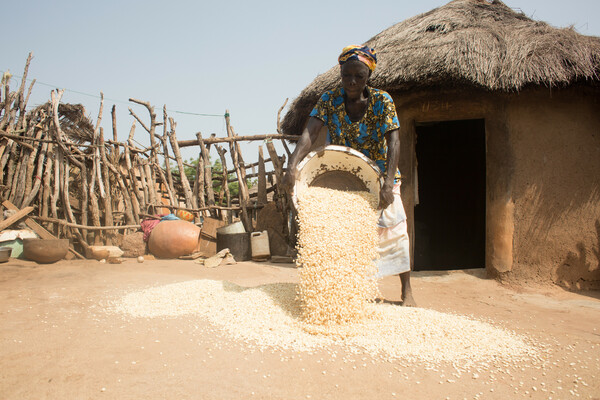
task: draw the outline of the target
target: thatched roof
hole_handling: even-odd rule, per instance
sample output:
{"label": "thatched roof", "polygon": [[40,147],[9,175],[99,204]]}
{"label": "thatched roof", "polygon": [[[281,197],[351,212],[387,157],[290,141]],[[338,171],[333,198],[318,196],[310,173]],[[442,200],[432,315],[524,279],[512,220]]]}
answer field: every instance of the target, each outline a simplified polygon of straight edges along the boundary
{"label": "thatched roof", "polygon": [[[389,91],[404,91],[433,86],[472,86],[494,91],[510,92],[519,90],[528,85],[563,86],[580,81],[600,82],[600,38],[578,34],[573,28],[555,28],[544,22],[535,21],[510,8],[498,0],[455,0],[443,6],[401,22],[383,31],[365,43],[377,50],[378,64],[370,82],[372,86]],[[324,74],[320,75],[294,100],[282,123],[282,130],[289,134],[299,134],[308,115],[321,93],[339,85],[339,68],[337,64]]]}
{"label": "thatched roof", "polygon": [[72,140],[79,143],[88,142],[92,142],[94,131],[94,125],[87,115],[84,106],[80,104],[66,104],[60,103],[58,109],[61,128],[64,134]]}
{"label": "thatched roof", "polygon": [[[58,112],[61,129],[66,136],[72,141],[79,144],[88,142],[92,142],[94,131],[94,125],[90,119],[86,114],[85,106],[78,104],[60,103],[58,106]],[[38,119],[52,115],[52,105],[49,101],[38,106],[31,111],[29,118],[34,118]]]}

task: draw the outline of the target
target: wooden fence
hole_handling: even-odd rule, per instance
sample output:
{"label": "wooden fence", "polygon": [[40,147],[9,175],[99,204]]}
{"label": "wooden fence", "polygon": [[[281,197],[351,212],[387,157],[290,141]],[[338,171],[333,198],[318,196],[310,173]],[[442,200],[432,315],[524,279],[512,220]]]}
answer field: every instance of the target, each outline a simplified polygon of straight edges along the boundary
{"label": "wooden fence", "polygon": [[[63,90],[53,90],[47,103],[27,111],[27,105],[35,80],[26,88],[26,79],[32,55],[27,60],[20,86],[11,92],[8,76],[4,75],[0,88],[0,193],[4,203],[14,205],[19,210],[32,206],[28,217],[35,219],[56,236],[67,237],[89,244],[110,244],[116,232],[124,233],[139,229],[141,220],[150,215],[183,209],[192,213],[199,224],[205,216],[229,221],[239,217],[248,231],[252,230],[257,211],[272,198],[287,220],[287,206],[284,194],[280,192],[277,183],[281,180],[286,156],[290,153],[284,140],[296,140],[298,137],[278,134],[250,136],[237,136],[227,114],[225,116],[227,137],[205,137],[198,131],[195,139],[179,141],[176,132],[177,124],[163,106],[161,121],[151,103],[131,98],[131,102],[144,106],[149,116],[145,119],[128,108],[133,120],[126,143],[118,141],[115,105],[111,108],[112,136],[106,139],[101,123],[104,117],[104,100],[102,94],[95,124],[86,116],[82,105],[61,104]],[[258,162],[245,163],[240,144],[244,141],[263,141],[269,157],[263,155],[263,145],[259,146]],[[190,165],[184,162],[179,149],[190,146],[198,147],[197,163]],[[133,138],[139,125],[149,137],[150,146],[144,148]],[[223,168],[214,172],[209,154],[213,145]],[[272,140],[282,140],[287,155],[278,155]],[[230,182],[239,182],[239,195],[234,198],[229,191]],[[257,183],[251,191],[247,184],[249,178]],[[186,167],[195,171],[192,177],[185,174]],[[233,169],[227,167],[227,152]]]}

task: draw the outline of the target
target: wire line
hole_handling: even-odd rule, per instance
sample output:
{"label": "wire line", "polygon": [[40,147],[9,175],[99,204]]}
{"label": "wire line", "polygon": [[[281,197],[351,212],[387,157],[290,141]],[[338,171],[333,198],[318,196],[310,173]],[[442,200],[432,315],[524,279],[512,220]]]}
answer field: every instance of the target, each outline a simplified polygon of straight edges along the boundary
{"label": "wire line", "polygon": [[[224,114],[218,114],[200,113],[181,111],[177,110],[167,109],[167,111],[180,114],[192,115],[196,116],[217,117],[224,118]],[[64,88],[65,91],[99,99],[100,99],[100,96],[70,89]],[[123,104],[132,105],[131,102],[104,97],[104,99],[110,101]],[[54,88],[58,88],[59,86],[49,84],[36,80],[38,84]],[[21,76],[11,74],[11,77],[13,77],[21,79],[23,77]],[[34,79],[27,79],[26,77],[26,81],[32,82]]]}

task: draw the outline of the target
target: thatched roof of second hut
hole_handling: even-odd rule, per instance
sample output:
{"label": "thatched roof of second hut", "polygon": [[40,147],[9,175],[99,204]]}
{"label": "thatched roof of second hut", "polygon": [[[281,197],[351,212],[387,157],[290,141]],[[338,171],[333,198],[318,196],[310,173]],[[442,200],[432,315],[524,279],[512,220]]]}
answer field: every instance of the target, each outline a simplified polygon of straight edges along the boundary
{"label": "thatched roof of second hut", "polygon": [[[401,22],[383,31],[364,43],[376,49],[379,63],[371,79],[372,86],[384,89],[401,91],[436,85],[453,86],[464,84],[496,91],[514,91],[529,85],[562,86],[583,80],[600,81],[600,38],[581,35],[571,28],[556,29],[544,22],[535,21],[513,10],[498,0],[455,0],[443,6]],[[299,134],[306,118],[321,93],[339,85],[339,67],[336,65],[313,81],[292,104],[282,123],[282,128],[285,133]]]}

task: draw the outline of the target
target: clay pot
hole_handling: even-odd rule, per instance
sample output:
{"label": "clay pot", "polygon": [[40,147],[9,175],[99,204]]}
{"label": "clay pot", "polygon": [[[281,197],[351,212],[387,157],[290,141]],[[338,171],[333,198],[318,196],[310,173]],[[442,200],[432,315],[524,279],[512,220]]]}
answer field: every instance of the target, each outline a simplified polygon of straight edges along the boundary
{"label": "clay pot", "polygon": [[69,247],[69,239],[45,239],[29,238],[27,239],[23,239],[23,254],[26,259],[38,262],[39,263],[52,263],[63,259],[67,254]]}
{"label": "clay pot", "polygon": [[192,223],[181,220],[167,220],[159,223],[152,231],[148,243],[149,252],[158,258],[176,258],[185,255],[191,254],[197,249],[200,232],[200,228]]}

